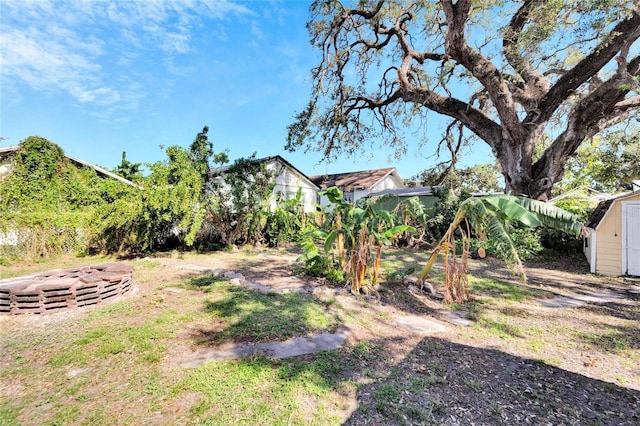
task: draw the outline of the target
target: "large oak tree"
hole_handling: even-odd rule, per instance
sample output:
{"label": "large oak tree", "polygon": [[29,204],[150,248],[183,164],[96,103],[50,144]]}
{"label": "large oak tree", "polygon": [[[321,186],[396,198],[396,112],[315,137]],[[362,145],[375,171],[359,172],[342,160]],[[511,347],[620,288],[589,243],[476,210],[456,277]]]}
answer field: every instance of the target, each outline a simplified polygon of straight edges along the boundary
{"label": "large oak tree", "polygon": [[[383,0],[343,3],[333,0],[322,0],[312,3],[309,28],[313,45],[322,51],[320,63],[313,71],[313,90],[310,103],[289,127],[287,149],[305,148],[322,151],[327,158],[348,153],[359,153],[379,139],[400,153],[406,152],[405,129],[416,129],[424,135],[444,132],[439,147],[448,147],[455,162],[464,135],[483,141],[490,147],[502,168],[507,192],[544,200],[555,183],[562,179],[564,165],[584,141],[612,126],[622,126],[637,116],[640,100],[640,0],[535,0],[513,1],[489,0],[415,0]],[[434,129],[426,119],[429,111],[449,118],[447,129]]]}

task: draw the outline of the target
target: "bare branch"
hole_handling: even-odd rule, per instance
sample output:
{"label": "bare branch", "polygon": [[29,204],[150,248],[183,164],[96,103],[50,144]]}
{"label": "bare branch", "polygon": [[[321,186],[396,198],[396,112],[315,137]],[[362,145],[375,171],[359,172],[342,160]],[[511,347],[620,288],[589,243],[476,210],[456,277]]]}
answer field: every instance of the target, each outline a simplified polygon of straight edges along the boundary
{"label": "bare branch", "polygon": [[379,13],[382,8],[384,4],[384,0],[379,0],[379,1],[373,10],[353,9],[346,11],[346,15],[355,15],[360,16],[366,19],[370,19],[374,17]]}
{"label": "bare branch", "polygon": [[615,106],[617,110],[623,111],[627,111],[631,109],[640,107],[640,95],[637,95],[619,102],[615,105]]}

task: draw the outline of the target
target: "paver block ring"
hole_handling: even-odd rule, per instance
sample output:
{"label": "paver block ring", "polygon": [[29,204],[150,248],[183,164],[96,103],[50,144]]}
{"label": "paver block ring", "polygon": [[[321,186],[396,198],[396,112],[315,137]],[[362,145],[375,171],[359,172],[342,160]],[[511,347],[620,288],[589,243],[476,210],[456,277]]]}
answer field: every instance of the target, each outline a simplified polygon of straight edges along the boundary
{"label": "paver block ring", "polygon": [[119,263],[110,263],[101,265],[53,270],[30,275],[0,280],[0,315],[33,313],[38,314],[47,314],[101,303],[127,293],[131,288],[133,271],[131,265]]}

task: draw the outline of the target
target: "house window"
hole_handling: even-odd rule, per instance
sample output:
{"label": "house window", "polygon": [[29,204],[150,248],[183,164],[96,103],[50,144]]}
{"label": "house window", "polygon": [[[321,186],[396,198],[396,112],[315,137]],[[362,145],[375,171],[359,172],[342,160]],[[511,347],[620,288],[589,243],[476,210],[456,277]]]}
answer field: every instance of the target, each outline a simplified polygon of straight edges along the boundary
{"label": "house window", "polygon": [[353,193],[346,193],[346,191],[343,195],[343,197],[345,201],[350,203],[353,204]]}
{"label": "house window", "polygon": [[[297,191],[287,191],[285,194],[285,200],[289,200],[296,199],[297,193]],[[301,193],[300,201],[300,205],[305,205],[306,203],[305,193]]]}

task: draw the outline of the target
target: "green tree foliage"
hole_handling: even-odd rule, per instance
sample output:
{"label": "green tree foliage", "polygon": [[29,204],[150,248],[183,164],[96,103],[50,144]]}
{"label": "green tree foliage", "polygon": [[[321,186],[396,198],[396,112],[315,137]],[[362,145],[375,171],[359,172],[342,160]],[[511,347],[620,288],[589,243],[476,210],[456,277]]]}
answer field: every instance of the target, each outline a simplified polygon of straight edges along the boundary
{"label": "green tree foliage", "polygon": [[115,173],[124,178],[131,181],[135,181],[139,180],[142,176],[141,169],[142,163],[133,163],[127,160],[125,151],[123,151],[122,156],[121,163],[114,169],[114,173]]}
{"label": "green tree foliage", "polygon": [[31,136],[20,143],[13,160],[11,173],[0,182],[0,232],[8,238],[15,237],[20,244],[0,246],[0,250],[5,256],[32,257],[40,257],[56,255],[63,252],[80,252],[87,249],[87,241],[91,240],[96,230],[95,214],[103,209],[112,201],[129,190],[128,186],[118,181],[99,177],[93,169],[72,163],[65,155],[60,147],[41,137]]}
{"label": "green tree foliage", "polygon": [[463,168],[459,168],[448,166],[441,164],[429,169],[424,170],[417,175],[409,179],[409,184],[413,186],[444,186],[458,194],[463,190],[470,193],[479,192],[504,192],[504,180],[501,175],[499,165],[495,164],[478,164]]}
{"label": "green tree foliage", "polygon": [[204,126],[203,130],[199,132],[190,147],[191,159],[197,171],[203,176],[203,180],[208,181],[208,174],[210,170],[210,161],[214,154],[213,149],[213,144],[208,139],[208,126]]}
{"label": "green tree foliage", "polygon": [[284,194],[277,194],[279,198],[276,201],[276,208],[272,213],[267,215],[267,219],[264,232],[267,245],[276,247],[285,242],[300,242],[304,234],[314,228],[314,223],[310,221],[304,209],[304,205],[302,195],[302,190],[299,188],[294,198],[284,199]]}
{"label": "green tree foliage", "polygon": [[255,154],[250,157],[236,160],[232,165],[212,171],[216,178],[212,185],[212,192],[206,203],[206,221],[208,225],[207,233],[217,235],[225,246],[229,246],[233,244],[254,243],[262,242],[264,238],[263,233],[269,213],[271,198],[275,184],[275,172],[268,169],[266,163],[256,159]]}
{"label": "green tree foliage", "polygon": [[[434,1],[370,0],[342,2],[334,0],[317,0],[312,3],[308,25],[312,43],[320,53],[318,66],[312,69],[313,87],[310,101],[289,127],[286,149],[304,149],[318,151],[330,159],[346,154],[358,154],[383,142],[401,156],[407,151],[406,130],[427,137],[435,132],[430,115],[438,114],[448,121],[438,147],[444,147],[453,159],[457,158],[466,138],[472,143],[486,143],[499,163],[506,182],[506,192],[547,200],[554,185],[562,180],[564,166],[584,141],[608,128],[630,122],[637,116],[640,104],[640,59],[638,45],[640,34],[640,6],[636,0],[541,1],[449,0]],[[539,156],[534,155],[546,136],[550,141]]]}
{"label": "green tree foliage", "polygon": [[632,181],[640,178],[640,134],[637,128],[635,134],[629,135],[619,132],[614,132],[601,137],[595,137],[583,145],[569,161],[565,168],[565,177],[561,187],[555,192],[559,194],[575,188],[584,187],[610,193],[632,190]]}
{"label": "green tree foliage", "polygon": [[193,245],[203,220],[204,210],[198,206],[202,199],[204,182],[202,173],[194,164],[190,151],[178,146],[171,146],[166,149],[167,160],[149,164],[150,174],[142,180],[143,189],[122,194],[112,203],[100,212],[99,222],[104,226],[97,242],[101,249],[111,252],[125,251],[130,252],[137,252],[156,249],[173,240],[183,246],[189,247]]}

